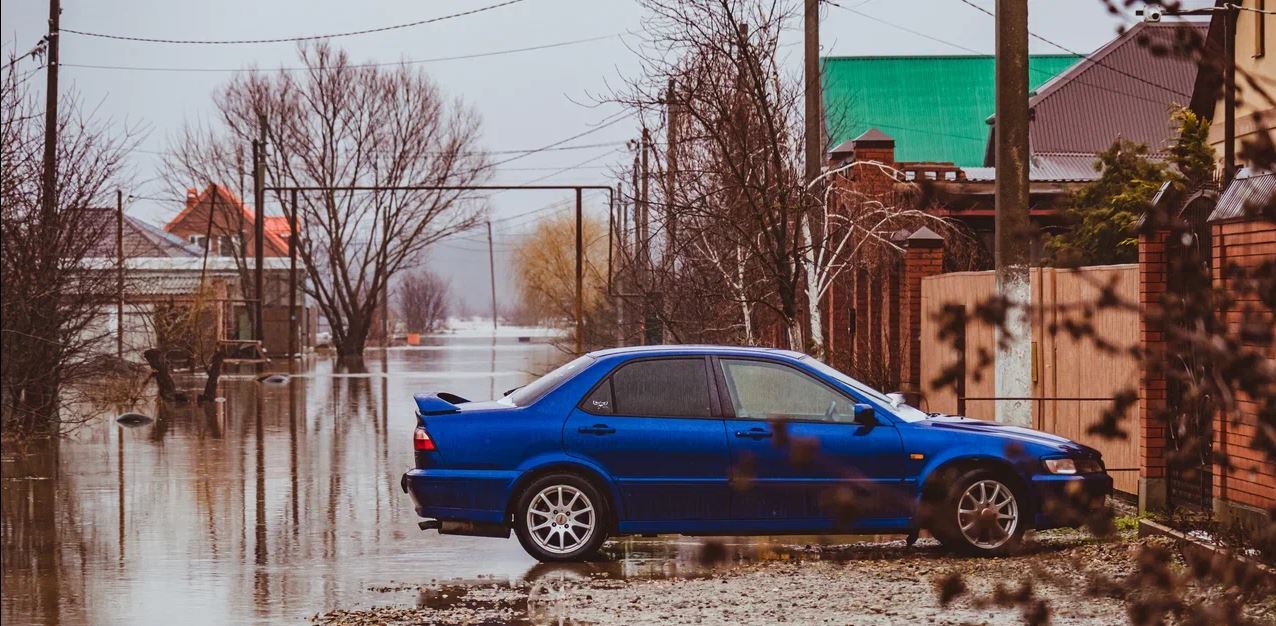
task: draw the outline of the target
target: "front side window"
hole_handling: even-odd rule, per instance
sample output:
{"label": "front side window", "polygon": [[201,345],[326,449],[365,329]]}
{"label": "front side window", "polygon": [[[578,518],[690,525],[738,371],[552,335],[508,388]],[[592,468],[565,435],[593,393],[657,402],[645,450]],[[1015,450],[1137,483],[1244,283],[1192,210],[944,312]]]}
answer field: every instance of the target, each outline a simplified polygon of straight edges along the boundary
{"label": "front side window", "polygon": [[704,361],[700,358],[660,359],[635,362],[623,366],[611,375],[611,391],[615,414],[629,416],[674,417],[711,417],[708,378]]}
{"label": "front side window", "polygon": [[854,422],[854,400],[839,393],[815,379],[791,367],[771,362],[748,360],[721,359],[721,365],[737,418],[774,420],[779,419],[848,422]]}

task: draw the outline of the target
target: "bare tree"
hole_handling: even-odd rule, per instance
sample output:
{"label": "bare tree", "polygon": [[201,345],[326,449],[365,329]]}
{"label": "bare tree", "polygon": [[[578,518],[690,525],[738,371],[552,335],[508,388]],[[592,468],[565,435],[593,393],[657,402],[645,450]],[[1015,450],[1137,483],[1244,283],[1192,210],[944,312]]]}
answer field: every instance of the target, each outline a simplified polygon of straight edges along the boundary
{"label": "bare tree", "polygon": [[449,286],[446,280],[438,274],[427,270],[419,270],[407,274],[400,282],[398,292],[398,303],[401,315],[406,322],[409,332],[425,333],[434,332],[441,327],[448,314]]}
{"label": "bare tree", "polygon": [[[905,173],[884,163],[856,160],[828,171],[810,185],[812,189],[823,188],[822,200],[810,214],[802,216],[803,261],[811,348],[817,356],[823,356],[824,334],[820,303],[836,280],[849,268],[876,269],[895,262],[904,249],[892,237],[902,230],[927,226],[945,238],[951,251],[960,251],[973,245],[973,240],[953,221],[938,215],[922,206],[921,193],[915,183],[907,182]],[[896,181],[895,188],[886,193],[867,194],[841,182],[842,177],[857,168],[876,168]]]}
{"label": "bare tree", "polygon": [[[248,72],[236,76],[214,95],[222,122],[214,128],[191,126],[175,141],[167,168],[169,179],[175,182],[225,179],[235,174],[242,161],[239,149],[256,137],[263,122],[268,132],[267,179],[272,186],[305,186],[325,189],[300,193],[298,212],[300,236],[298,251],[309,277],[303,288],[330,322],[339,355],[356,356],[362,353],[382,295],[392,275],[412,265],[429,244],[474,225],[478,208],[462,190],[392,190],[387,188],[409,186],[457,186],[481,183],[488,171],[479,144],[479,121],[464,103],[447,99],[424,73],[404,65],[390,68],[351,64],[348,55],[324,42],[300,48],[305,71]],[[376,187],[368,191],[340,190],[349,186]],[[279,192],[274,199],[286,204],[289,195]]]}
{"label": "bare tree", "polygon": [[[648,0],[643,3],[647,13],[642,76],[615,99],[644,113],[676,105],[677,144],[668,150],[678,158],[671,172],[668,158],[655,160],[668,183],[658,186],[646,205],[659,209],[658,227],[638,235],[637,247],[623,261],[637,277],[631,283],[650,294],[685,292],[686,286],[711,283],[700,279],[712,276],[714,298],[751,318],[759,308],[771,312],[785,328],[785,344],[802,348],[801,305],[803,242],[799,225],[812,200],[804,185],[800,160],[800,88],[784,74],[778,58],[779,34],[793,16],[790,3],[777,0]],[[659,314],[675,339],[680,339],[679,309],[703,306],[704,298],[665,298]],[[751,342],[752,319],[737,325]],[[703,326],[705,317],[688,311],[683,316]],[[650,260],[652,248],[663,249],[659,263]]]}
{"label": "bare tree", "polygon": [[128,129],[113,134],[107,126],[82,110],[75,96],[63,96],[59,113],[55,196],[47,208],[42,182],[44,125],[43,107],[28,92],[13,63],[9,65],[0,90],[0,238],[4,242],[0,260],[0,308],[2,320],[0,374],[4,431],[23,435],[54,434],[77,419],[62,410],[79,399],[73,392],[77,385],[102,372],[104,336],[110,331],[103,323],[107,304],[113,302],[117,286],[114,273],[92,267],[103,237],[113,240],[113,213],[94,208],[114,201],[109,192],[122,184],[124,158],[138,137]]}

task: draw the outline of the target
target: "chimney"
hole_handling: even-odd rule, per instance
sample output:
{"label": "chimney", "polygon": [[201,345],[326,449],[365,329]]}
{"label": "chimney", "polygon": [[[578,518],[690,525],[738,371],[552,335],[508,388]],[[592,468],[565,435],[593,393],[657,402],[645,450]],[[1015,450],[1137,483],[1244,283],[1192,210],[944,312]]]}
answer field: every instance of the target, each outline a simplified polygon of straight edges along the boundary
{"label": "chimney", "polygon": [[855,159],[862,161],[876,161],[894,167],[895,163],[895,140],[876,128],[870,129],[849,142]]}
{"label": "chimney", "polygon": [[197,200],[199,194],[196,188],[191,187],[187,189],[186,196],[186,204],[188,207],[194,204]]}

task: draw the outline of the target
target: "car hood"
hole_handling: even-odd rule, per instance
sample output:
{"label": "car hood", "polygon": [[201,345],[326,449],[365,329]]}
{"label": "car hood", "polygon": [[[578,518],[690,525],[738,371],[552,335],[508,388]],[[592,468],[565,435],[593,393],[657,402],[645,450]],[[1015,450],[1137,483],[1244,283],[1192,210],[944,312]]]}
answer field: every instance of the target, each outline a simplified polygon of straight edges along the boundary
{"label": "car hood", "polygon": [[958,416],[939,415],[921,422],[937,429],[965,432],[1047,447],[1072,455],[1099,457],[1097,450],[1063,437],[1029,428],[1009,425]]}

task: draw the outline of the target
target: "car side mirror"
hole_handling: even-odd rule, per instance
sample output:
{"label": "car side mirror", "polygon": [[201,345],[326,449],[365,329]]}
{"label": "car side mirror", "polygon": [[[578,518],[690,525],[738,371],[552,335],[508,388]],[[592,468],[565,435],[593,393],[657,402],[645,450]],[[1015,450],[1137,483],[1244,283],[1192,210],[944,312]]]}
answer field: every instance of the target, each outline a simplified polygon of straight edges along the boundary
{"label": "car side mirror", "polygon": [[873,426],[879,424],[875,414],[875,410],[872,405],[865,403],[855,403],[853,409],[855,422],[867,426]]}

